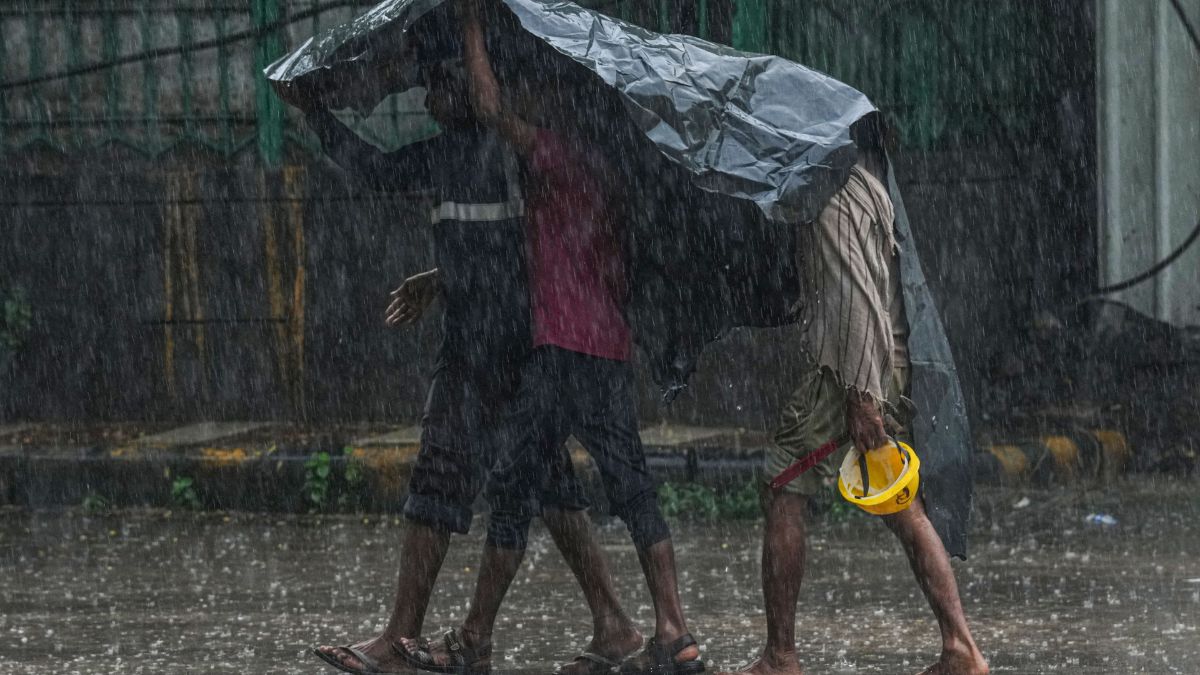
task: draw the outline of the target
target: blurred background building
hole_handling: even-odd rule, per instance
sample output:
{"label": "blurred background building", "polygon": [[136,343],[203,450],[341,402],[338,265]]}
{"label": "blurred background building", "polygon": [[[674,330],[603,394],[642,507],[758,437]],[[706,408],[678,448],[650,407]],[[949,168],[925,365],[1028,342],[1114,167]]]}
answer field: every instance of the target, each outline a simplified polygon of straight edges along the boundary
{"label": "blurred background building", "polygon": [[[0,5],[0,198],[0,419],[418,419],[438,323],[390,333],[381,322],[388,291],[431,260],[418,209],[403,195],[364,194],[351,188],[327,161],[297,115],[274,96],[260,74],[263,67],[314,33],[349,20],[374,3],[362,0],[17,0]],[[896,132],[896,170],[978,422],[992,423],[1061,383],[1039,380],[1071,358],[1056,352],[1083,299],[1152,268],[1182,244],[1200,219],[1200,57],[1183,17],[1200,24],[1200,0],[894,0],[595,0],[587,4],[657,30],[690,33],[750,50],[781,54],[856,86],[886,112]],[[652,385],[644,383],[646,420],[749,426],[767,425],[797,357],[775,331],[743,331],[708,355],[690,393],[670,408],[657,408]],[[1177,330],[1200,323],[1200,250],[1197,245],[1149,280],[1111,296]],[[415,93],[390,97],[366,120],[347,118],[365,137],[386,150],[437,132]]]}

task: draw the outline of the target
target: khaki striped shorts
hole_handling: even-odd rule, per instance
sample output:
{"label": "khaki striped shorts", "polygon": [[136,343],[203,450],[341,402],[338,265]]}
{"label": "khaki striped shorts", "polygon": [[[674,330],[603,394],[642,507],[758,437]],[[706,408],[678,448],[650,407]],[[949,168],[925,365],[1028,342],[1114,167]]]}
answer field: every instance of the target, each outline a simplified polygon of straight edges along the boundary
{"label": "khaki striped shorts", "polygon": [[[766,461],[764,480],[768,482],[791,464],[834,439],[848,433],[845,418],[846,390],[828,369],[812,368],[805,373],[782,409]],[[894,366],[887,397],[895,413],[887,416],[888,432],[911,445],[910,427],[912,406],[906,397],[909,381],[909,367]],[[817,465],[786,485],[782,491],[812,496],[818,494],[836,480],[836,474],[851,444],[845,443]]]}

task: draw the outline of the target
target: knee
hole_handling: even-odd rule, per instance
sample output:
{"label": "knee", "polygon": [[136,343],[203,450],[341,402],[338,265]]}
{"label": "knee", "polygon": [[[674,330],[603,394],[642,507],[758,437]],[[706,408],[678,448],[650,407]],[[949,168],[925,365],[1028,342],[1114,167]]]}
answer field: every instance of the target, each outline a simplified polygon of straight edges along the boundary
{"label": "knee", "polygon": [[771,489],[770,485],[764,484],[760,492],[760,503],[765,517],[769,520],[777,520],[781,519],[791,522],[802,522],[806,519],[808,510],[808,497],[804,494]]}
{"label": "knee", "polygon": [[496,548],[517,551],[522,551],[526,549],[528,542],[528,535],[533,516],[531,509],[525,508],[520,504],[501,504],[493,503],[490,510],[487,533],[487,544]]}
{"label": "knee", "polygon": [[614,505],[615,514],[622,519],[630,533],[634,546],[640,550],[645,550],[662,541],[670,538],[670,530],[659,506],[656,492],[650,490],[639,494],[622,504]]}
{"label": "knee", "polygon": [[541,511],[541,517],[547,528],[554,532],[566,532],[588,527],[588,518],[586,510],[567,509],[556,506],[544,506]]}
{"label": "knee", "polygon": [[530,519],[496,517],[500,514],[492,513],[490,517],[487,535],[487,545],[504,550],[523,551],[527,548]]}
{"label": "knee", "polygon": [[908,509],[881,517],[886,527],[903,542],[908,542],[914,539],[916,530],[928,521],[921,501],[917,498]]}
{"label": "knee", "polygon": [[760,484],[759,495],[759,502],[763,515],[767,516],[779,501],[780,497],[786,494],[780,490],[773,489],[769,483],[764,482]]}

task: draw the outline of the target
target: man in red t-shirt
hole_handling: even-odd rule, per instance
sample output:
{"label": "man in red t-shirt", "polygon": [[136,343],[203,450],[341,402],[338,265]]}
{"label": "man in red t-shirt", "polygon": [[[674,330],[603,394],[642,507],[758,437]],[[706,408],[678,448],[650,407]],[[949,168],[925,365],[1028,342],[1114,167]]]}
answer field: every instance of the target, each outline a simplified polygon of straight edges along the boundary
{"label": "man in red t-shirt", "polygon": [[516,82],[516,98],[524,103],[519,114],[504,102],[487,51],[476,0],[461,1],[465,61],[477,115],[509,142],[524,163],[529,276],[534,349],[522,370],[519,391],[503,422],[507,427],[487,487],[491,516],[483,561],[472,604],[463,626],[439,641],[402,640],[398,647],[413,667],[439,672],[481,671],[490,665],[492,628],[505,593],[521,564],[536,503],[535,487],[552,464],[555,450],[573,434],[591,454],[599,468],[610,505],[628,527],[645,573],[656,613],[656,631],[643,652],[631,656],[639,644],[614,645],[607,653],[586,652],[558,673],[601,673],[619,668],[624,673],[701,673],[704,669],[696,642],[688,631],[678,595],[673,547],[639,437],[630,327],[623,315],[627,289],[621,213],[615,213],[614,171],[571,125],[561,91],[535,91],[533,82]]}

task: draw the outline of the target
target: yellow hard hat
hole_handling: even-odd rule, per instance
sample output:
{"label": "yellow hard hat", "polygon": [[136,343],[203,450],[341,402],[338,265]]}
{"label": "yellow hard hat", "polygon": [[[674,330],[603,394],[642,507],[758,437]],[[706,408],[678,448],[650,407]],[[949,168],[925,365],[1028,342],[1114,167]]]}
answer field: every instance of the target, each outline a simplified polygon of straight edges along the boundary
{"label": "yellow hard hat", "polygon": [[919,485],[919,459],[911,447],[893,438],[891,444],[863,453],[853,446],[847,454],[839,471],[838,487],[843,498],[875,516],[893,514],[908,508],[916,497]]}

